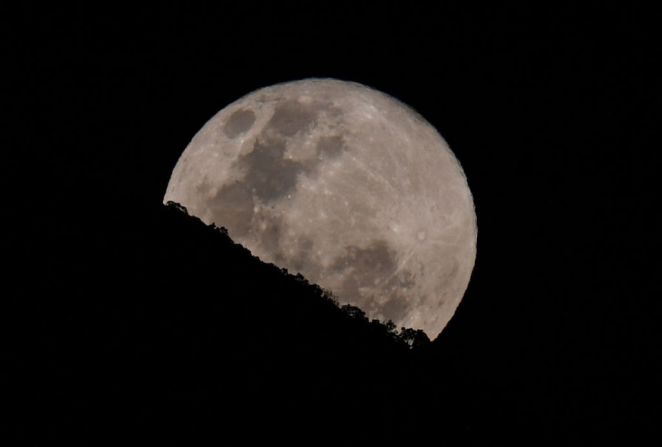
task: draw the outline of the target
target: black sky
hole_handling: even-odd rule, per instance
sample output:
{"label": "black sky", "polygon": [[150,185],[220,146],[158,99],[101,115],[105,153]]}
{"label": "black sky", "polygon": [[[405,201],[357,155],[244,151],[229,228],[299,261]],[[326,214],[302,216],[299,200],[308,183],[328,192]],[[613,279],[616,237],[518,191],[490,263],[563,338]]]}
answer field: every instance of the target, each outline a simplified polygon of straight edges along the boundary
{"label": "black sky", "polygon": [[[171,171],[185,146],[202,124],[225,105],[252,90],[279,82],[316,76],[358,81],[394,96],[416,109],[440,131],[462,164],[474,196],[478,221],[478,258],[469,290],[454,319],[425,356],[426,374],[441,370],[461,389],[448,405],[466,402],[454,432],[460,441],[499,445],[532,429],[537,439],[609,439],[613,434],[659,436],[660,392],[659,196],[655,187],[659,164],[659,55],[650,11],[633,6],[613,8],[597,3],[579,8],[572,2],[544,7],[495,4],[481,7],[460,2],[424,7],[429,2],[372,5],[299,3],[249,6],[223,2],[214,8],[167,6],[128,10],[25,6],[4,16],[2,30],[5,111],[11,116],[3,135],[4,246],[9,256],[8,279],[10,302],[46,300],[28,295],[26,283],[39,283],[42,291],[76,275],[89,275],[89,260],[123,250],[127,265],[136,265],[141,237],[127,215],[159,221],[155,206],[160,203]],[[439,424],[439,443],[444,439],[443,423],[433,416],[449,412],[445,402],[427,402],[424,396],[411,396],[410,406],[425,405],[427,425]],[[24,352],[31,345],[8,329],[8,352]],[[14,315],[8,309],[4,318],[42,321],[46,316]],[[19,355],[8,355],[9,370],[23,371]],[[23,421],[23,438],[30,439],[36,429]],[[14,437],[20,430],[8,422],[2,432]],[[76,280],[63,289],[75,295]],[[404,418],[422,415],[404,411]],[[334,411],[342,421],[343,407]]]}

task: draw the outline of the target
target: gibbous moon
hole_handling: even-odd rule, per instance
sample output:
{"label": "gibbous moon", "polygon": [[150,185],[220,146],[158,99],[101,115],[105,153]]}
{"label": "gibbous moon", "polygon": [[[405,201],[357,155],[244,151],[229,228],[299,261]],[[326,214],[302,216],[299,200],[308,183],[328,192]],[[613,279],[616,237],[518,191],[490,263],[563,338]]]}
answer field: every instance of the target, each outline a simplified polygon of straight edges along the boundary
{"label": "gibbous moon", "polygon": [[453,315],[467,287],[475,261],[477,228],[472,196],[460,164],[438,132],[416,112],[394,98],[357,83],[328,79],[308,79],[261,88],[235,101],[213,116],[191,140],[173,170],[163,202],[178,202],[203,221],[227,228],[230,237],[263,260],[302,275],[332,293],[340,303],[360,307],[370,319],[391,320],[397,325],[422,330],[431,338],[438,336]]}

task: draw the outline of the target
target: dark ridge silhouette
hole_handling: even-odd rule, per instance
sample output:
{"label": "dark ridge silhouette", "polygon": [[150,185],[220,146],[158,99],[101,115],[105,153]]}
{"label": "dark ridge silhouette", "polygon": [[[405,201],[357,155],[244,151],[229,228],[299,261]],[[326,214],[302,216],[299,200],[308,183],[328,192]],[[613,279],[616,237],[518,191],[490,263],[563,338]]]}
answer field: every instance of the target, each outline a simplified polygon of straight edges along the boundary
{"label": "dark ridge silhouette", "polygon": [[[310,296],[310,300],[315,299],[321,303],[330,301],[341,309],[345,314],[366,324],[371,327],[370,331],[382,335],[400,345],[405,345],[412,349],[419,349],[431,342],[424,331],[403,327],[398,330],[396,324],[389,320],[383,323],[376,319],[369,321],[363,310],[357,307],[348,304],[340,306],[332,292],[324,289],[315,284],[311,285],[304,276],[299,273],[293,275],[285,268],[279,268],[273,264],[267,263],[277,268],[285,275],[291,279],[304,283],[307,289],[306,293]],[[198,218],[189,215],[188,210],[183,205],[170,201],[166,205],[167,208],[175,209],[189,217],[202,223]],[[213,224],[208,227],[218,232],[222,233],[226,243],[231,240],[225,227],[219,227]],[[250,250],[242,246],[249,254]]]}
{"label": "dark ridge silhouette", "polygon": [[[179,445],[203,439],[244,439],[246,443],[281,440],[296,444],[379,442],[412,441],[435,425],[431,418],[446,417],[445,425],[456,426],[448,410],[425,408],[446,399],[432,368],[424,367],[422,360],[431,345],[423,332],[368,320],[360,308],[338,305],[328,293],[303,278],[258,260],[245,248],[233,242],[223,228],[210,227],[183,212],[183,208],[172,204],[138,212],[124,219],[115,215],[111,225],[96,225],[88,216],[89,230],[77,237],[84,240],[53,240],[42,247],[44,277],[37,281],[19,277],[10,299],[4,326],[17,348],[6,351],[14,366],[9,380],[16,395],[12,403],[17,423],[11,425],[14,436],[39,443],[66,439],[95,445],[116,443],[129,438],[152,445]],[[67,263],[58,263],[58,257],[68,248]],[[101,222],[109,220],[111,212],[97,218]]]}

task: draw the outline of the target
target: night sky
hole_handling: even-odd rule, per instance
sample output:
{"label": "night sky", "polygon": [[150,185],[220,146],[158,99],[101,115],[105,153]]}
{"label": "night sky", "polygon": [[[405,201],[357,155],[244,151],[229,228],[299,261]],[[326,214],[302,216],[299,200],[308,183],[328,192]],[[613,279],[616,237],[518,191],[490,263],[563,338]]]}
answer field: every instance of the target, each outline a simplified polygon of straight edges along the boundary
{"label": "night sky", "polygon": [[[327,438],[350,444],[433,442],[452,445],[503,445],[513,440],[603,443],[616,437],[659,436],[661,370],[659,196],[655,189],[660,163],[659,55],[650,11],[635,7],[610,8],[598,3],[582,8],[560,2],[546,8],[442,2],[443,6],[330,4],[304,3],[239,6],[241,2],[223,2],[211,9],[169,6],[127,10],[25,6],[2,17],[3,104],[10,121],[2,133],[3,233],[0,239],[5,259],[2,323],[2,393],[14,397],[0,400],[15,417],[0,422],[0,433],[9,445],[52,445],[56,440],[81,445],[136,439],[155,445],[182,445],[204,438],[218,443],[236,439],[288,440],[312,446]],[[243,316],[216,304],[232,280],[232,297],[258,303],[265,298],[251,284],[271,281],[257,266],[201,279],[190,266],[212,258],[204,228],[185,225],[159,207],[172,169],[189,140],[213,114],[240,96],[266,85],[309,77],[330,77],[359,82],[394,96],[415,109],[439,130],[461,163],[474,197],[478,226],[478,258],[465,299],[442,335],[418,353],[386,348],[368,361],[360,349],[389,345],[372,337],[354,340],[322,308],[273,311],[279,321]],[[177,370],[191,358],[194,370],[158,378],[165,354],[146,354],[137,361],[126,352],[166,352],[166,345],[188,333],[180,327],[217,334],[201,344],[192,339],[172,351]],[[323,383],[296,373],[307,354],[336,366]],[[177,394],[165,404],[157,386],[138,400],[139,383],[168,384]],[[144,287],[145,281],[169,281],[179,273],[197,287]],[[158,310],[144,321],[151,331],[139,332],[138,307]],[[90,368],[85,358],[116,366],[123,374]],[[248,262],[231,251],[219,256],[226,266]],[[200,362],[224,349],[228,364]],[[249,345],[231,333],[252,332]],[[293,330],[291,339],[277,335],[280,326]],[[173,289],[189,304],[173,305]],[[316,328],[313,316],[324,319],[323,335]],[[233,319],[233,331],[213,332]],[[232,366],[232,378],[219,377]],[[250,399],[237,390],[250,388]],[[159,408],[173,408],[165,418]],[[289,392],[277,389],[286,380]]]}

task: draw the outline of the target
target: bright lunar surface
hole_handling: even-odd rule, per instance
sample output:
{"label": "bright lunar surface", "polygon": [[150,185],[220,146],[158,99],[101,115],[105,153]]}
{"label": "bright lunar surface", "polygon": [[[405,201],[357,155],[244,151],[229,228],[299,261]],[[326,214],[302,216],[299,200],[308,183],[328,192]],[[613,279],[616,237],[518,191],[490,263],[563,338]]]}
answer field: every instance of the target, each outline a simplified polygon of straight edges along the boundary
{"label": "bright lunar surface", "polygon": [[438,336],[453,315],[467,287],[475,261],[477,228],[472,196],[460,164],[436,130],[412,109],[390,96],[357,83],[328,79],[308,79],[266,87],[249,94],[222,109],[203,126],[187,147],[174,168],[163,202],[174,201],[186,207],[190,214],[227,229],[231,238],[244,246],[261,259],[300,274],[332,293],[340,303],[360,307],[370,319],[391,320],[397,325],[422,330],[431,338]]}

